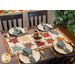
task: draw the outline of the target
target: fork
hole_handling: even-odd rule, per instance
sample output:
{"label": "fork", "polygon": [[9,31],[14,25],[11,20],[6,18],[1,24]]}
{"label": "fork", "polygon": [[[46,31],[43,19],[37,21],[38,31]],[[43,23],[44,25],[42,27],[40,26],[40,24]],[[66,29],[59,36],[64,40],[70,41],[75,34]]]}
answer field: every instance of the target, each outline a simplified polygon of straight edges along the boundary
{"label": "fork", "polygon": [[19,60],[19,58],[17,54],[16,56],[17,61],[18,59],[18,64],[21,64]]}
{"label": "fork", "polygon": [[74,43],[71,43],[72,46],[75,46]]}
{"label": "fork", "polygon": [[41,55],[41,59],[44,60],[45,59],[44,52],[43,51],[39,51]]}

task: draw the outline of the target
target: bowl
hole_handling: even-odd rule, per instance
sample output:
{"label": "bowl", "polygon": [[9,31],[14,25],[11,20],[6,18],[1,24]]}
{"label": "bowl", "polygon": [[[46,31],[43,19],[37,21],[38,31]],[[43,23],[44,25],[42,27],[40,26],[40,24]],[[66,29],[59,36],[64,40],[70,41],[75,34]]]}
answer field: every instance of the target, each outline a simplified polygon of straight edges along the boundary
{"label": "bowl", "polygon": [[34,34],[33,37],[34,39],[38,39],[37,40],[42,38],[42,34]]}

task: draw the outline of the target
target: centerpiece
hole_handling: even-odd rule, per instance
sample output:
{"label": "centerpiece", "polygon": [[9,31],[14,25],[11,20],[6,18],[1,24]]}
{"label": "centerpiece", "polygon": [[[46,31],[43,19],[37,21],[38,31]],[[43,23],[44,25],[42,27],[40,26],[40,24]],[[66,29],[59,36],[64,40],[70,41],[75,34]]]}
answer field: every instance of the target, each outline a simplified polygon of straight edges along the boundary
{"label": "centerpiece", "polygon": [[36,29],[35,28],[33,38],[38,40],[39,39],[43,38],[42,37],[42,33],[40,32]]}

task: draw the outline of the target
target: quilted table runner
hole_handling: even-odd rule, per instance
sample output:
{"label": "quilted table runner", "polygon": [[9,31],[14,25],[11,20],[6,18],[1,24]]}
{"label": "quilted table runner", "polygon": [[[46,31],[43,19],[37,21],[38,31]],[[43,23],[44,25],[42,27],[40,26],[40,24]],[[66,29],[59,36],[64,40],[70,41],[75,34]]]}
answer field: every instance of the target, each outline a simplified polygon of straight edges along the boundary
{"label": "quilted table runner", "polygon": [[71,42],[71,40],[66,36],[57,28],[56,30],[55,28],[53,32],[42,32],[42,36],[43,35],[41,39],[40,40],[36,40],[33,38],[33,34],[24,35],[19,37],[15,37],[7,38],[4,37],[3,41],[4,39],[4,43],[8,51],[8,54],[9,52],[11,56],[13,56],[17,53],[18,53],[22,52],[23,48],[28,47],[32,49],[33,50],[38,50],[45,49],[51,47],[53,47],[53,42],[57,39],[63,40],[63,41],[67,42]]}

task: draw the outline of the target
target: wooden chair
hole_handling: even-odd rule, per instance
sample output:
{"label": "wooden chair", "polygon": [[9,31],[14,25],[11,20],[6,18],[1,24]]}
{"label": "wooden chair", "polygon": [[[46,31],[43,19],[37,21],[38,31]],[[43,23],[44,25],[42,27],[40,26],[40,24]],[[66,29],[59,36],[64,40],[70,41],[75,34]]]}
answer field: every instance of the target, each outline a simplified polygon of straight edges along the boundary
{"label": "wooden chair", "polygon": [[43,16],[45,15],[46,16],[46,20],[45,23],[47,23],[47,10],[42,10],[44,11],[40,11],[28,12],[29,24],[31,26],[32,26],[31,23],[31,19],[33,16],[33,24],[35,27],[35,17],[37,17],[37,26],[39,23],[39,16],[41,16],[41,22],[43,22]]}
{"label": "wooden chair", "polygon": [[64,61],[63,59],[62,64],[71,64],[75,63],[75,54],[69,54],[64,56]]}
{"label": "wooden chair", "polygon": [[68,55],[64,55],[63,57],[58,58],[53,61],[53,64],[71,64],[75,63],[75,54],[66,54]]}
{"label": "wooden chair", "polygon": [[57,56],[55,55],[47,59],[40,61],[36,62],[36,64],[52,64],[55,59],[57,59]]}
{"label": "wooden chair", "polygon": [[6,21],[7,25],[7,30],[9,30],[9,20],[11,20],[12,27],[14,27],[14,21],[13,23],[14,18],[16,21],[16,26],[18,27],[19,26],[18,21],[18,19],[21,19],[22,26],[23,28],[23,17],[22,12],[21,14],[17,14],[9,15],[1,15],[0,18],[3,31],[5,31],[5,28],[3,22]]}

